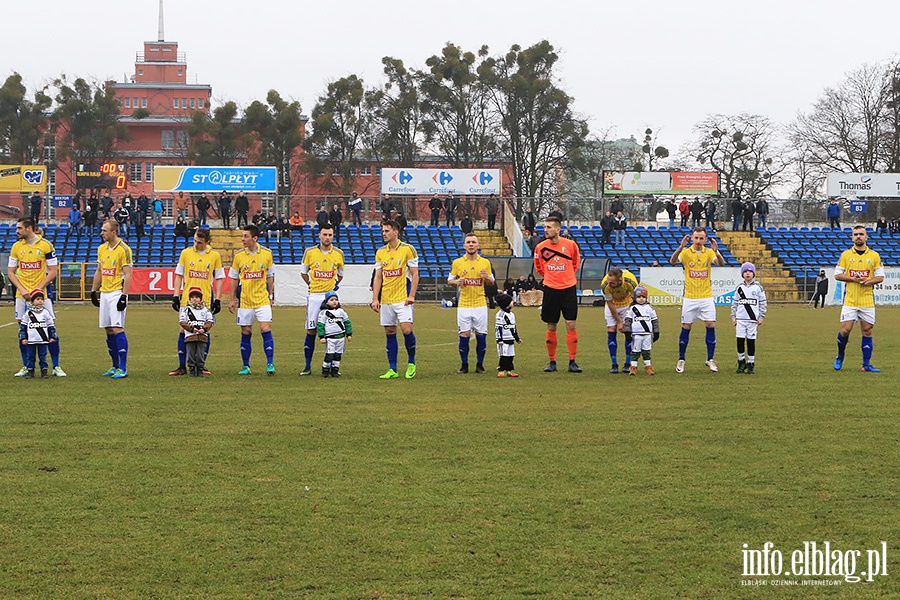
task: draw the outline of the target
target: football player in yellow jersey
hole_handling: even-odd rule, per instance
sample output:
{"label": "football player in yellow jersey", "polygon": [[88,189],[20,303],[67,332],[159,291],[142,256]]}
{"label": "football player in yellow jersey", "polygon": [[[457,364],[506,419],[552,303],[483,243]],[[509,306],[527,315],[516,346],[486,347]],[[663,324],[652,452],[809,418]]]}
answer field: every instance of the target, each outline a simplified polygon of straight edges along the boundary
{"label": "football player in yellow jersey", "polygon": [[305,250],[300,268],[301,276],[309,287],[307,302],[306,327],[307,333],[304,344],[305,368],[299,375],[306,376],[311,375],[311,364],[317,337],[318,315],[327,293],[338,289],[338,285],[343,278],[344,266],[344,256],[342,251],[333,245],[334,230],[331,223],[326,222],[319,226],[319,244]]}
{"label": "football player in yellow jersey", "polygon": [[[37,235],[35,223],[31,218],[21,218],[17,220],[16,231],[18,240],[13,246],[10,252],[7,271],[9,280],[16,288],[16,294],[14,318],[21,323],[27,312],[27,303],[31,298],[31,293],[36,290],[44,291],[44,309],[55,319],[52,303],[45,290],[56,278],[58,273],[58,262],[53,245],[41,236]],[[52,360],[54,376],[65,377],[66,374],[59,365],[59,344],[57,338],[48,347]],[[14,376],[19,377],[25,376],[29,370],[25,367],[27,350],[21,344],[17,344],[22,352],[23,366]]]}
{"label": "football player in yellow jersey", "polygon": [[[187,304],[189,291],[193,288],[198,288],[202,291],[204,305],[209,306],[213,316],[221,311],[221,298],[225,275],[220,253],[210,248],[211,235],[209,229],[199,228],[195,232],[193,246],[184,249],[181,253],[176,267],[173,285],[175,293],[172,300],[173,310],[180,311],[182,303]],[[179,368],[169,372],[169,376],[187,375],[186,362],[187,351],[183,335],[179,331],[178,346]],[[207,340],[205,354],[209,352],[211,336],[207,336]],[[202,375],[210,375],[204,366]]]}
{"label": "football player in yellow jersey", "polygon": [[846,346],[855,321],[859,320],[861,329],[862,371],[876,373],[881,371],[870,364],[873,348],[873,331],[875,320],[874,286],[883,282],[885,273],[879,254],[867,247],[867,233],[864,226],[856,225],[852,230],[853,247],[843,252],[835,269],[835,279],[844,283],[843,305],[840,317],[840,327],[837,339],[838,353],[833,365],[835,370],[841,370],[844,359]]}
{"label": "football player in yellow jersey", "polygon": [[705,247],[708,237],[705,227],[695,227],[691,236],[686,236],[670,258],[671,265],[683,264],[685,287],[681,318],[682,328],[679,339],[679,359],[676,366],[676,373],[684,373],[685,359],[692,323],[699,318],[706,324],[707,365],[711,372],[719,372],[714,359],[716,344],[716,311],[711,284],[711,269],[713,265],[724,267],[724,258],[718,249],[718,242],[714,239],[710,240],[710,248]]}
{"label": "football player in yellow jersey", "polygon": [[398,344],[396,334],[398,324],[403,334],[405,345],[408,355],[408,364],[405,377],[410,380],[416,376],[416,340],[413,330],[413,307],[419,280],[418,263],[418,255],[416,249],[399,239],[400,225],[395,221],[390,220],[382,222],[382,233],[385,245],[376,252],[375,276],[373,282],[373,299],[370,305],[373,310],[380,313],[380,323],[385,329],[389,370],[379,378],[384,379],[395,379],[399,377],[397,369]]}
{"label": "football player in yellow jersey", "polygon": [[[241,353],[244,367],[239,371],[238,375],[251,375],[250,367],[252,326],[254,317],[259,324],[267,361],[266,374],[275,375],[274,358],[274,344],[271,329],[275,268],[271,251],[258,244],[259,230],[254,224],[243,227],[242,236],[243,249],[235,254],[233,262],[229,270],[229,277],[234,280],[233,285],[234,290],[228,307],[231,314],[237,312],[237,323],[241,328]],[[235,301],[237,293],[240,299],[239,309]]]}
{"label": "football player in yellow jersey", "polygon": [[118,236],[118,226],[113,219],[109,219],[101,226],[101,236],[104,241],[98,248],[98,265],[93,278],[91,289],[91,300],[94,305],[100,308],[99,327],[106,329],[108,351],[112,360],[112,368],[102,375],[114,379],[122,379],[128,377],[127,364],[128,342],[124,328],[127,298],[131,283],[133,260],[131,249]]}
{"label": "football player in yellow jersey", "polygon": [[[625,339],[626,364],[630,361],[632,349],[632,338],[631,333],[625,331],[624,319],[629,313],[633,291],[638,287],[638,280],[629,270],[613,267],[601,281],[600,287],[605,299],[605,307],[604,311],[608,334],[608,346],[611,359],[611,365],[610,374],[620,373],[617,358],[617,332],[623,332]],[[625,374],[629,373],[629,369],[625,368],[620,371]]]}
{"label": "football player in yellow jersey", "polygon": [[495,282],[490,261],[478,254],[480,246],[477,236],[472,232],[465,235],[464,246],[465,254],[452,262],[448,283],[459,287],[458,321],[459,349],[462,364],[457,374],[468,374],[468,361],[471,332],[475,331],[476,341],[476,373],[485,373],[483,364],[487,346],[486,341],[488,322],[488,312],[484,285],[493,285]]}

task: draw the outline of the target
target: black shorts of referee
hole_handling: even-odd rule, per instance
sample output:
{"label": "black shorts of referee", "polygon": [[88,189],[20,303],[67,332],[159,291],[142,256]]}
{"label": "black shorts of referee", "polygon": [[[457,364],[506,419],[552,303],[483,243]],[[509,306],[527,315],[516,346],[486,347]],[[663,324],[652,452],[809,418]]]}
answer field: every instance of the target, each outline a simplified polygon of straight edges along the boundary
{"label": "black shorts of referee", "polygon": [[558,323],[561,315],[565,321],[573,321],[577,320],[578,305],[577,301],[576,286],[572,286],[564,289],[556,289],[545,287],[543,297],[541,315],[542,321],[546,323]]}

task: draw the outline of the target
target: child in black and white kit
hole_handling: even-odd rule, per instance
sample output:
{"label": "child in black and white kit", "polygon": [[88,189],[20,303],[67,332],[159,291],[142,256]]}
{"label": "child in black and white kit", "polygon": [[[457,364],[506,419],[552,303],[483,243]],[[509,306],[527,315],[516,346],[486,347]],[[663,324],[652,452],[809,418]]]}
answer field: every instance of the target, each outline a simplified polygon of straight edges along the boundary
{"label": "child in black and white kit", "polygon": [[31,294],[31,298],[20,324],[18,336],[21,344],[26,347],[26,372],[23,377],[27,379],[33,379],[35,375],[36,360],[39,361],[42,379],[49,379],[47,359],[46,361],[48,345],[57,339],[57,335],[52,313],[44,308],[44,296],[42,290],[33,290]]}
{"label": "child in black and white kit", "polygon": [[515,344],[521,342],[516,329],[516,317],[512,311],[513,297],[504,293],[498,296],[496,300],[500,309],[496,316],[495,323],[496,339],[499,358],[498,377],[519,377],[514,368]]}
{"label": "child in black and white kit", "polygon": [[765,292],[761,284],[755,280],[756,274],[756,267],[748,262],[741,265],[741,274],[743,281],[736,289],[734,293],[731,311],[733,324],[736,328],[738,363],[736,373],[755,374],[755,344],[757,337],[758,326],[762,324],[767,311],[767,300]]}
{"label": "child in black and white kit", "polygon": [[214,318],[212,312],[204,305],[202,290],[198,287],[189,289],[189,296],[188,305],[180,308],[179,319],[186,350],[186,361],[190,376],[204,377],[206,351],[209,338],[209,330],[214,326]]}
{"label": "child in black and white kit", "polygon": [[632,340],[632,349],[629,375],[636,376],[639,358],[643,356],[646,375],[656,375],[651,365],[651,353],[652,343],[659,339],[659,321],[654,308],[648,301],[648,291],[644,286],[639,286],[634,289],[633,296],[633,303],[628,309],[624,319],[625,333],[630,333]]}
{"label": "child in black and white kit", "polygon": [[317,333],[321,342],[325,344],[325,355],[322,368],[322,377],[342,377],[339,369],[342,356],[345,350],[345,342],[352,339],[352,324],[346,312],[341,308],[338,295],[333,291],[329,291],[325,295],[317,320]]}

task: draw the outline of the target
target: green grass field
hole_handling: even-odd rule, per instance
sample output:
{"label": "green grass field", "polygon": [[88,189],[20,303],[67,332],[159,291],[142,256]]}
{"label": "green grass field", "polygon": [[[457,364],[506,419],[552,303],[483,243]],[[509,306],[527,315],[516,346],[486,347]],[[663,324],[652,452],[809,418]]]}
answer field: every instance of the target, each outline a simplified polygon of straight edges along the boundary
{"label": "green grass field", "polygon": [[[874,362],[884,373],[861,374],[858,329],[853,332],[844,372],[832,371],[838,309],[772,306],[758,344],[758,375],[735,375],[734,332],[721,308],[717,375],[706,371],[702,325],[693,333],[686,373],[676,376],[678,309],[661,308],[662,337],[652,350],[657,377],[610,375],[601,308],[583,308],[579,321],[581,374],[545,374],[544,336],[537,309],[517,309],[523,343],[515,360],[520,380],[496,379],[496,350],[489,343],[488,374],[457,376],[455,311],[425,305],[416,309],[420,375],[414,380],[379,381],[386,364],[378,317],[367,308],[350,307],[356,333],[344,361],[341,380],[301,377],[304,308],[275,309],[276,377],[265,377],[260,336],[254,335],[253,377],[239,378],[238,330],[225,315],[215,333],[208,380],[164,375],[175,366],[176,315],[169,307],[132,305],[129,309],[130,377],[120,382],[100,378],[110,363],[92,306],[57,307],[66,379],[24,381],[10,377],[19,367],[14,325],[1,330],[6,391],[0,416],[2,499],[0,514],[0,598],[632,598],[783,597],[896,598],[900,593],[900,441],[897,397],[900,309],[879,308]],[[744,577],[742,550],[771,542],[784,554],[784,571],[806,540],[863,553],[855,573],[866,570],[866,551],[887,542],[887,575],[849,584],[841,577]],[[826,580],[843,582],[836,586],[777,586],[778,581]]]}

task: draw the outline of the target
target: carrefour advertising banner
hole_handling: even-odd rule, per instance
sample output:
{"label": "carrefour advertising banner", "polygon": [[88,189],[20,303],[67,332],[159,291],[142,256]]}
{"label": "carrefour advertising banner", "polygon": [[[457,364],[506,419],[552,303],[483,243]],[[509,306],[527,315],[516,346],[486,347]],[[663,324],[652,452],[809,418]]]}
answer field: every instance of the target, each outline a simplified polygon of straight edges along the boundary
{"label": "carrefour advertising banner", "polygon": [[666,195],[679,194],[702,195],[718,195],[718,173],[714,172],[637,172],[603,171],[603,187],[602,194],[607,195]]}
{"label": "carrefour advertising banner", "polygon": [[[642,285],[648,289],[650,303],[657,305],[681,305],[683,300],[684,282],[684,269],[680,267],[642,267],[640,271]],[[712,272],[712,293],[717,306],[730,306],[737,286],[742,280],[739,267],[713,267]]]}
{"label": "carrefour advertising banner", "polygon": [[277,189],[277,167],[214,167],[192,166],[169,166],[159,165],[154,168],[154,192],[222,192],[275,193]]}
{"label": "carrefour advertising banner", "polygon": [[850,196],[900,198],[900,174],[888,173],[874,173],[870,174],[858,173],[829,173],[827,177],[827,196],[832,197]]}
{"label": "carrefour advertising banner", "polygon": [[0,166],[0,192],[17,193],[31,193],[36,192],[45,193],[47,189],[47,170],[45,166],[8,165],[10,166]]}
{"label": "carrefour advertising banner", "polygon": [[381,175],[381,194],[406,194],[425,195],[453,193],[463,195],[478,195],[501,194],[501,171],[497,169],[409,169],[383,168]]}

